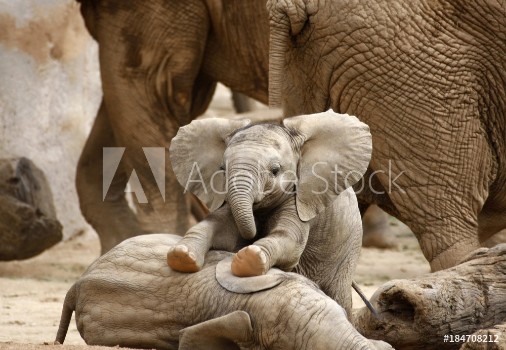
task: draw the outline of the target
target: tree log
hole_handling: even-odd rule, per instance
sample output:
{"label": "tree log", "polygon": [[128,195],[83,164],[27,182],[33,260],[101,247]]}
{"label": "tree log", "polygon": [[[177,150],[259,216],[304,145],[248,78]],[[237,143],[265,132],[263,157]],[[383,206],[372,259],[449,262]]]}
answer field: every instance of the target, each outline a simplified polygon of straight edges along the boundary
{"label": "tree log", "polygon": [[470,335],[479,330],[489,328],[506,321],[506,244],[501,244],[491,248],[481,248],[470,255],[460,264],[452,268],[427,275],[418,279],[404,280],[394,280],[385,284],[376,291],[371,300],[378,313],[377,319],[365,308],[358,310],[355,315],[355,326],[365,337],[386,341],[397,349],[458,349],[463,342],[444,342],[445,335],[452,336]]}
{"label": "tree log", "polygon": [[0,261],[31,258],[62,240],[62,226],[57,220],[50,187],[42,171],[35,166],[31,161],[25,158],[7,159],[0,160]]}

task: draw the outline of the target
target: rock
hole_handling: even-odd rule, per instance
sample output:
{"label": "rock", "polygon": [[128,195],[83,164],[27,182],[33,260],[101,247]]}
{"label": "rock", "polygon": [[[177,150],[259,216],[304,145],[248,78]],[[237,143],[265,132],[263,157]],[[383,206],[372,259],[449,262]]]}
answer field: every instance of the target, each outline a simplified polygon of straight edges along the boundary
{"label": "rock", "polygon": [[50,187],[42,171],[26,158],[0,159],[0,260],[12,260],[25,259],[35,256],[62,240],[62,227],[57,219]]}

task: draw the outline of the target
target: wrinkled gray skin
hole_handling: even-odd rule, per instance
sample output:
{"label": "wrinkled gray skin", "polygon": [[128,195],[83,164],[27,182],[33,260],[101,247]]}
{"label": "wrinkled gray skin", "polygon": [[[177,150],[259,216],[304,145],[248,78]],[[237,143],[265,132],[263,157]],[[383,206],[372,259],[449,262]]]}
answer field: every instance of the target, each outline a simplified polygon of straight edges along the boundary
{"label": "wrinkled gray skin", "polygon": [[252,276],[265,274],[273,265],[287,271],[294,269],[318,284],[323,291],[350,312],[351,308],[351,284],[360,250],[362,233],[361,219],[355,194],[350,186],[358,181],[367,168],[371,151],[371,136],[367,126],[354,117],[328,112],[285,119],[282,126],[273,124],[248,125],[248,121],[234,121],[218,118],[197,120],[180,129],[170,148],[171,161],[176,175],[181,184],[196,195],[213,210],[218,209],[189,230],[182,241],[168,251],[168,264],[175,270],[186,272],[198,271],[203,265],[205,255],[210,248],[234,251],[248,240],[250,245],[240,250],[234,257],[231,270],[238,276]]}
{"label": "wrinkled gray skin", "polygon": [[384,194],[375,193],[368,187],[358,195],[361,203],[375,203],[405,223],[413,230],[433,271],[453,266],[492,235],[506,227],[506,2],[494,0],[383,0],[361,1],[335,0],[269,0],[271,36],[269,82],[270,104],[275,105],[281,103],[287,116],[318,112],[331,108],[337,112],[356,115],[371,128],[374,148],[370,168],[365,177],[368,182],[374,171],[371,183],[375,190]]}
{"label": "wrinkled gray skin", "polygon": [[[310,281],[298,274],[279,272],[260,277],[244,278],[233,278],[229,271],[217,272],[217,263],[233,254],[221,251],[212,251],[208,253],[202,270],[194,274],[181,274],[170,269],[164,262],[167,244],[176,244],[180,237],[167,234],[154,234],[135,237],[125,241],[95,261],[67,293],[56,341],[63,343],[74,310],[78,331],[88,345],[100,345],[155,349],[204,349],[208,350],[229,349],[302,349],[320,350],[335,349],[392,349],[387,343],[368,340],[359,334],[347,320],[345,312],[338,304],[323,293]],[[228,291],[218,283],[217,277],[224,286],[231,283],[240,294]]]}
{"label": "wrinkled gray skin", "polygon": [[[165,167],[156,171],[165,171],[165,193],[162,197],[142,147],[168,147],[179,127],[187,124],[206,110],[214,93],[217,80],[232,89],[267,104],[268,18],[264,0],[233,1],[225,0],[196,0],[178,1],[156,0],[143,1],[125,0],[79,0],[86,26],[99,45],[103,100],[78,164],[76,182],[82,214],[99,235],[103,253],[119,242],[134,235],[151,232],[185,232],[190,226],[190,198],[184,195],[172,171],[170,163],[166,158]],[[103,147],[125,147],[125,152],[111,185],[103,199]],[[138,177],[148,203],[137,203],[137,215],[129,208],[124,191],[133,169]],[[198,203],[191,206],[194,215],[199,217]]]}

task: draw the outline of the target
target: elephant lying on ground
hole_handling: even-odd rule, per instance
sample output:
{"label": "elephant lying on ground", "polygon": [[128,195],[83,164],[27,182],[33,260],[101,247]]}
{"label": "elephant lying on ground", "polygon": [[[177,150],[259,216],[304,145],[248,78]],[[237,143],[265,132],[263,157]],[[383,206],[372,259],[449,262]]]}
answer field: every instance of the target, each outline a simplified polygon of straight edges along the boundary
{"label": "elephant lying on ground", "polygon": [[209,252],[202,270],[193,274],[182,274],[171,270],[165,263],[167,244],[177,244],[180,237],[167,234],[155,234],[131,238],[114,248],[94,262],[83,275],[71,288],[66,296],[56,342],[63,343],[74,310],[78,329],[86,344],[143,348],[172,349],[281,349],[392,349],[387,343],[368,340],[359,334],[348,321],[344,310],[334,301],[321,292],[312,282],[297,274],[272,270],[265,276],[237,278],[230,273],[231,253],[220,251]]}
{"label": "elephant lying on ground", "polygon": [[488,238],[506,227],[506,2],[493,0],[446,0],[426,1],[382,0],[360,1],[332,0],[269,0],[267,4],[270,14],[270,36],[269,101],[271,105],[283,104],[285,116],[315,113],[332,108],[335,112],[355,115],[370,126],[373,137],[373,154],[364,189],[357,195],[361,203],[376,203],[409,226],[418,238],[421,248],[433,271],[453,266]]}
{"label": "elephant lying on ground", "polygon": [[273,266],[289,271],[293,268],[316,283],[329,296],[351,313],[351,293],[352,279],[359,256],[362,234],[361,218],[356,197],[351,186],[358,182],[367,169],[372,148],[369,128],[355,117],[328,112],[285,119],[283,125],[267,124],[250,125],[248,121],[235,121],[219,118],[197,120],[181,128],[171,144],[170,153],[175,174],[184,188],[194,193],[215,212],[190,229],[178,244],[170,249],[167,257],[169,266],[178,271],[195,272],[203,266],[205,254],[211,247],[235,252],[240,238],[251,241],[233,256],[232,271],[236,276],[252,276],[264,274]]}

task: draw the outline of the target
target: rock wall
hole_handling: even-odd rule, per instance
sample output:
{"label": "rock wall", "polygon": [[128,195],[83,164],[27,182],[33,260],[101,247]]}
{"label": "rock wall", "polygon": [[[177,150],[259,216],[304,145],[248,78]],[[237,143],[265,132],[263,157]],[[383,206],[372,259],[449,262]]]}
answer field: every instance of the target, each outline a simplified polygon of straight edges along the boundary
{"label": "rock wall", "polygon": [[52,190],[58,218],[64,227],[64,237],[67,238],[89,227],[81,216],[75,186],[75,169],[79,155],[90,128],[101,98],[97,45],[87,32],[79,12],[79,5],[74,0],[0,0],[0,158],[27,157],[45,172]]}

